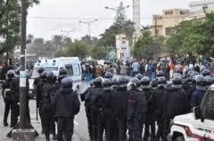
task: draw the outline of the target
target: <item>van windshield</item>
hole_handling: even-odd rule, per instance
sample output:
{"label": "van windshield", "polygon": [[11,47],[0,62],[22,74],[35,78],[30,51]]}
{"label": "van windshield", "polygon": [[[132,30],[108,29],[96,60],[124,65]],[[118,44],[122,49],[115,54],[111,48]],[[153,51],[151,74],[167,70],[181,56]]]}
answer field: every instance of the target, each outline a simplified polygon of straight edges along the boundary
{"label": "van windshield", "polygon": [[[32,74],[31,75],[31,79],[35,79],[35,78],[39,77],[38,69],[40,68],[34,68]],[[58,67],[44,67],[44,70],[47,71],[58,71]]]}
{"label": "van windshield", "polygon": [[205,96],[205,99],[203,103],[202,104],[202,114],[203,114],[205,119],[207,119],[214,120],[214,91],[212,90],[208,90]]}

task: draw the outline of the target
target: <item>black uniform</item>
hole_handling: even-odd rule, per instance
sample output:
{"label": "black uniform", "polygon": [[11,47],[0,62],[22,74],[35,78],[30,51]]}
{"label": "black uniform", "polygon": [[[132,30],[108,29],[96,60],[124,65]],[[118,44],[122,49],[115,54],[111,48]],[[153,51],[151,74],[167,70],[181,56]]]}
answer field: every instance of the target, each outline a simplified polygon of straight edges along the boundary
{"label": "black uniform", "polygon": [[[146,115],[145,128],[144,137],[144,141],[147,141],[149,136],[151,135],[151,137],[154,141],[155,135],[155,120],[153,116],[154,112],[153,102],[154,98],[152,91],[152,89],[150,88],[143,88],[143,91],[145,94],[146,99],[147,103],[147,111]],[[151,129],[151,133],[150,135],[150,131]]]}
{"label": "black uniform", "polygon": [[128,116],[129,134],[129,141],[141,141],[142,139],[142,131],[143,125],[145,122],[145,117],[147,110],[147,105],[145,95],[143,92],[143,91],[134,90],[129,92],[128,101]]}
{"label": "black uniform", "polygon": [[9,112],[11,108],[12,102],[11,97],[11,93],[10,86],[12,82],[12,79],[10,78],[8,79],[4,82],[2,87],[3,89],[2,88],[2,93],[5,104],[4,118],[3,122],[4,126],[8,126],[8,124],[7,120]]}
{"label": "black uniform", "polygon": [[56,111],[56,115],[58,119],[57,124],[58,122],[58,127],[57,125],[58,131],[58,141],[63,141],[63,133],[65,136],[65,141],[71,141],[73,132],[74,125],[73,124],[74,116],[79,113],[80,107],[80,101],[79,101],[77,93],[75,92],[70,88],[62,88],[61,90],[57,92],[56,96],[54,99],[54,106]]}
{"label": "black uniform", "polygon": [[154,115],[153,116],[157,122],[158,128],[158,130],[156,134],[156,140],[158,141],[162,136],[162,140],[167,140],[163,138],[163,127],[164,121],[163,116],[162,105],[163,107],[162,98],[163,96],[166,91],[167,90],[163,87],[158,87],[157,89],[153,89],[154,103],[153,102],[154,109],[154,113],[153,113]]}
{"label": "black uniform", "polygon": [[126,139],[127,123],[127,112],[128,106],[129,92],[128,92],[126,87],[118,87],[113,93],[113,111],[114,117],[116,121],[117,126],[116,124],[117,131],[116,135],[118,135],[118,136],[115,141],[124,141]]}
{"label": "black uniform", "polygon": [[43,102],[43,88],[46,83],[47,83],[46,80],[42,79],[37,79],[38,81],[37,80],[38,83],[36,87],[37,97],[36,95],[37,99],[37,102],[36,100],[37,104],[37,108],[39,108],[39,114],[41,121],[42,131],[44,134],[44,122],[42,114],[43,114],[42,108]]}
{"label": "black uniform", "polygon": [[89,106],[91,111],[90,114],[91,114],[90,118],[91,116],[92,132],[92,139],[93,141],[97,141],[98,139],[98,120],[100,117],[99,118],[100,111],[97,101],[99,96],[103,93],[103,89],[100,87],[94,87],[96,88],[91,88],[90,91],[91,92],[86,95],[86,99],[89,99],[87,100],[87,104],[90,104],[86,106]]}
{"label": "black uniform", "polygon": [[166,93],[164,95],[162,101],[163,99],[163,113],[164,123],[163,134],[164,138],[167,138],[168,135],[170,130],[170,124],[171,120],[173,120],[175,116],[181,115],[187,113],[188,109],[188,104],[187,97],[183,89],[181,88],[174,88],[172,85],[172,87],[167,89]]}
{"label": "black uniform", "polygon": [[43,88],[42,95],[43,93],[42,100],[42,116],[44,128],[45,136],[46,136],[46,140],[49,140],[49,135],[51,132],[55,132],[53,130],[55,127],[54,122],[53,118],[54,120],[53,101],[54,97],[53,96],[55,92],[53,88],[54,88],[53,84],[52,82],[48,82],[43,86],[42,90]]}
{"label": "black uniform", "polygon": [[100,115],[98,121],[98,141],[102,141],[103,140],[103,136],[104,130],[105,128],[106,136],[106,141],[113,141],[113,124],[112,126],[113,120],[113,116],[112,111],[113,113],[112,104],[112,90],[105,90],[98,98],[97,102],[100,110]]}
{"label": "black uniform", "polygon": [[19,77],[15,78],[12,80],[10,88],[11,92],[11,127],[13,127],[17,124],[18,120],[19,112],[19,104],[18,106],[19,100]]}

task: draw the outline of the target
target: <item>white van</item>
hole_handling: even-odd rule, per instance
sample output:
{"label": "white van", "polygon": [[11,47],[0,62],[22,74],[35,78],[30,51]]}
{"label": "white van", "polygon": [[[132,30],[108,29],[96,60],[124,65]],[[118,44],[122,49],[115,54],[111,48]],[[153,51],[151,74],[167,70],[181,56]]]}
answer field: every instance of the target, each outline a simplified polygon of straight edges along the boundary
{"label": "white van", "polygon": [[198,107],[194,108],[193,113],[177,116],[174,118],[173,123],[171,129],[170,136],[172,137],[172,141],[214,141],[214,85],[212,85],[207,91],[201,103],[200,107]]}
{"label": "white van", "polygon": [[34,64],[34,68],[32,72],[31,76],[29,80],[29,86],[30,92],[29,90],[30,95],[35,95],[35,92],[33,84],[34,83],[34,79],[38,77],[39,75],[37,70],[42,67],[47,71],[52,71],[58,78],[60,68],[64,68],[67,70],[68,76],[72,78],[73,82],[73,90],[76,90],[80,88],[81,86],[82,75],[82,71],[79,59],[78,57],[58,57],[60,58],[46,59],[39,60]]}

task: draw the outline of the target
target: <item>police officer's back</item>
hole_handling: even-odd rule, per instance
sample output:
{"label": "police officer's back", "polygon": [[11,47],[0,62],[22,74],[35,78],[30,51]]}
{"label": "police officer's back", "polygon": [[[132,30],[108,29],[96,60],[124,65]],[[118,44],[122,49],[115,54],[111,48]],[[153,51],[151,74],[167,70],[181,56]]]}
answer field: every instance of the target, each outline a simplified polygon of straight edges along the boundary
{"label": "police officer's back", "polygon": [[58,119],[58,140],[63,140],[63,134],[65,135],[65,139],[66,141],[70,141],[72,137],[73,129],[73,124],[74,116],[79,113],[80,107],[80,101],[79,101],[77,93],[72,90],[72,87],[73,83],[72,79],[67,77],[68,78],[63,78],[61,82],[62,86],[62,90],[58,91],[54,99],[54,106],[56,110],[56,115]]}

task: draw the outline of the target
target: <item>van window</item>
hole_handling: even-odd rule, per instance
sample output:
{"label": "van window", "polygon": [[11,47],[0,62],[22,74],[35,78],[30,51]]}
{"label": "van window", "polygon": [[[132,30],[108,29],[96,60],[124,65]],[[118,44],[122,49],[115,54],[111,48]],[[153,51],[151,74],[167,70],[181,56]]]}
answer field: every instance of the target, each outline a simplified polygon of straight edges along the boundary
{"label": "van window", "polygon": [[204,98],[205,98],[202,104],[202,113],[205,119],[207,119],[214,120],[214,91],[212,90],[208,90]]}
{"label": "van window", "polygon": [[75,76],[79,76],[80,74],[80,68],[79,64],[73,64],[74,77]]}
{"label": "van window", "polygon": [[67,64],[66,66],[65,64],[65,69],[67,70],[67,74],[71,76],[73,75],[73,68],[71,64]]}

